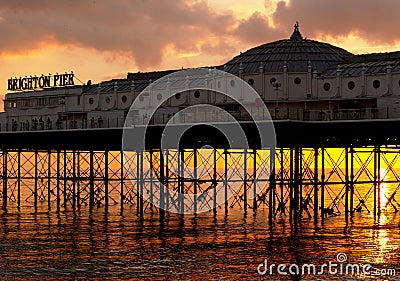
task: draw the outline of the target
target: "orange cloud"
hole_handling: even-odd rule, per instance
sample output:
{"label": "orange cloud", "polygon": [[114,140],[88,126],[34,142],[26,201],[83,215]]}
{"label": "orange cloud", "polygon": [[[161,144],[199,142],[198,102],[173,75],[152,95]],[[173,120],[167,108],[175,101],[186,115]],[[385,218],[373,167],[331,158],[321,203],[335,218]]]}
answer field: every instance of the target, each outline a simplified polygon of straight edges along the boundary
{"label": "orange cloud", "polygon": [[156,0],[144,1],[131,1],[127,0],[115,1],[100,0],[96,1],[80,1],[76,0],[64,1],[39,0],[33,1],[25,1],[19,0],[11,1],[1,0],[0,5],[0,17],[4,20],[0,21],[0,32],[3,36],[0,45],[0,52],[20,52],[26,49],[38,48],[41,42],[65,44],[70,44],[103,51],[118,51],[129,52],[138,66],[142,68],[159,65],[163,59],[163,51],[167,45],[172,44],[182,52],[193,52],[193,43],[203,38],[225,34],[234,21],[233,15],[229,13],[225,14],[213,12],[204,1],[189,4],[185,0],[173,1]]}
{"label": "orange cloud", "polygon": [[379,44],[393,45],[400,41],[400,36],[398,29],[400,22],[398,15],[400,8],[400,1],[396,0],[383,0],[379,1],[371,0],[353,0],[349,1],[345,0],[328,1],[314,0],[292,0],[288,3],[284,2],[279,2],[276,10],[273,16],[273,20],[281,30],[289,31],[295,20],[300,20],[302,30],[306,31],[308,35],[317,38],[328,36],[338,38],[342,37],[346,38],[351,35],[363,39],[371,45],[378,43]]}

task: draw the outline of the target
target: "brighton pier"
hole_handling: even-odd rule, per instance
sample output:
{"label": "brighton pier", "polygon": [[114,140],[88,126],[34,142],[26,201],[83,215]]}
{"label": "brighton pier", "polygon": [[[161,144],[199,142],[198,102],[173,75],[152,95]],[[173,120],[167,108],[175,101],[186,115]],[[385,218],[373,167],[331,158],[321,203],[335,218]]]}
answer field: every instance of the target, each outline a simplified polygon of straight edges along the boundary
{"label": "brighton pier", "polygon": [[[399,52],[357,56],[332,45],[303,38],[296,23],[294,32],[290,38],[258,46],[215,68],[235,75],[260,95],[251,105],[250,112],[233,101],[213,93],[226,91],[239,85],[214,77],[212,68],[203,83],[213,90],[199,90],[191,85],[194,77],[184,77],[184,90],[167,99],[153,117],[135,112],[130,116],[130,107],[134,101],[146,103],[164,100],[164,94],[148,88],[154,81],[175,72],[129,73],[126,79],[117,79],[96,84],[78,85],[31,91],[9,92],[5,99],[5,113],[1,116],[0,151],[2,192],[0,198],[3,210],[19,209],[27,205],[46,204],[49,210],[78,209],[84,206],[104,208],[107,213],[109,204],[118,204],[122,212],[134,208],[140,218],[148,212],[158,212],[161,218],[170,210],[193,210],[208,209],[212,212],[227,211],[231,208],[239,208],[246,212],[267,209],[271,223],[280,215],[292,219],[307,218],[323,221],[327,216],[344,214],[345,219],[359,212],[373,213],[377,218],[382,211],[397,212],[400,207],[398,191],[400,184],[399,134],[400,66]],[[207,115],[199,113],[178,115],[180,111],[192,105],[209,103],[228,112],[233,116],[245,134],[248,144],[247,148],[231,147],[227,138],[207,122]],[[181,126],[170,121],[177,115],[184,119],[198,119],[199,123],[184,132],[177,148],[162,147],[161,140],[166,127]],[[276,143],[267,147],[261,145],[255,119],[251,117],[258,112],[260,102],[268,109],[276,137]],[[146,123],[146,141],[143,149],[124,151],[122,143],[124,132],[134,129],[125,125],[130,117],[137,123],[136,130]],[[179,194],[195,194],[192,201],[183,200]],[[225,195],[225,202],[218,205],[216,193]],[[174,88],[172,81],[165,86],[166,93]],[[233,125],[228,119],[225,125],[228,132]]]}

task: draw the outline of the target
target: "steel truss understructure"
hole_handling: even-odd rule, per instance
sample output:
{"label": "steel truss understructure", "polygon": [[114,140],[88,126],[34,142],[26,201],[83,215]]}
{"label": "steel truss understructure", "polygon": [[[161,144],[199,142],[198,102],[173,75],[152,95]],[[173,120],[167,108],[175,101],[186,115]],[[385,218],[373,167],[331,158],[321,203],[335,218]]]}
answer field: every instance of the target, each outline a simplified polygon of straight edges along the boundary
{"label": "steel truss understructure", "polygon": [[[50,210],[76,210],[84,206],[95,207],[104,207],[107,212],[110,205],[119,205],[122,213],[125,206],[133,206],[140,217],[149,212],[159,212],[161,217],[169,210],[177,210],[183,213],[190,209],[195,211],[207,209],[213,212],[227,212],[232,208],[247,210],[267,209],[271,220],[279,216],[286,216],[292,219],[305,218],[323,219],[327,216],[345,214],[346,218],[357,212],[368,212],[378,216],[382,211],[397,212],[400,207],[399,201],[400,177],[400,148],[396,146],[376,146],[371,147],[319,148],[277,148],[272,159],[270,150],[243,150],[209,149],[153,150],[134,152],[108,151],[78,151],[4,150],[0,151],[0,162],[3,167],[0,171],[1,185],[0,199],[3,211],[14,205],[19,209],[25,206],[45,206]],[[184,199],[182,194],[192,194],[191,199]],[[218,197],[225,202],[219,205]]]}

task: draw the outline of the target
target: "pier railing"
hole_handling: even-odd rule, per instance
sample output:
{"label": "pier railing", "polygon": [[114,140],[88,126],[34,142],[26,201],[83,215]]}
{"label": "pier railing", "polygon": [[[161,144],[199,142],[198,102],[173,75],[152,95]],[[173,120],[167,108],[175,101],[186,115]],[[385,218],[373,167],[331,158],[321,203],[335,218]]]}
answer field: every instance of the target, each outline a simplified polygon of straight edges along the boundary
{"label": "pier railing", "polygon": [[[338,120],[360,120],[383,119],[389,119],[400,118],[400,108],[391,108],[387,107],[373,108],[351,109],[332,110],[326,109],[316,110],[308,109],[279,107],[274,110],[270,111],[270,115],[273,120],[291,120],[314,121],[321,121],[326,122]],[[38,121],[36,118],[29,121],[20,122],[9,117],[7,123],[0,124],[0,131],[29,131],[52,130],[79,129],[110,128],[114,128],[123,127],[126,120],[123,118],[105,118],[76,120],[72,119],[62,120],[42,120]],[[193,113],[179,113],[179,111],[173,119],[174,114],[168,113],[156,114],[150,119],[146,116],[135,116],[129,124],[143,125],[150,124],[184,123],[197,122],[208,122],[212,121],[227,122],[236,120],[239,121],[250,121],[253,117],[261,119],[266,119],[265,113],[255,111],[250,113],[244,112],[230,112],[230,115],[224,114],[213,114],[201,112]]]}

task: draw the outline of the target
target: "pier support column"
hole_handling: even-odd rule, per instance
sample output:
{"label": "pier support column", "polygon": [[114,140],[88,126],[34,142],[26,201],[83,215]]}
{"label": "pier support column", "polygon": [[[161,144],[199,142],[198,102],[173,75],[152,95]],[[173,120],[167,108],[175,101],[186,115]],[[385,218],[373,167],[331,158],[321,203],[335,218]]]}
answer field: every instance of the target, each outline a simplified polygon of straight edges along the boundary
{"label": "pier support column", "polygon": [[17,158],[17,166],[18,164],[17,171],[17,190],[18,194],[17,195],[17,202],[18,210],[20,210],[21,204],[21,150],[19,149],[17,153],[18,153]]}
{"label": "pier support column", "polygon": [[93,151],[89,151],[89,205],[91,209],[94,205],[94,154],[93,156],[94,152]]}
{"label": "pier support column", "polygon": [[381,150],[380,146],[378,146],[377,153],[377,176],[378,180],[377,191],[377,212],[378,216],[380,216],[381,210]]}
{"label": "pier support column", "polygon": [[317,223],[318,221],[318,203],[319,205],[318,196],[318,187],[319,189],[318,180],[319,179],[318,172],[318,157],[319,153],[318,148],[314,148],[314,180],[313,178],[314,184],[314,222]]}
{"label": "pier support column", "polygon": [[[194,156],[193,154],[194,168],[193,174],[194,178],[194,213],[197,214],[197,203],[198,183],[198,150],[196,149],[193,150]],[[184,167],[184,157],[183,159],[183,169]],[[182,176],[184,180],[184,173],[182,173]],[[183,211],[184,210],[184,206],[183,207],[181,210]],[[185,204],[184,203],[182,199],[182,203],[183,205]],[[183,152],[183,158],[184,156],[184,150]],[[182,193],[182,196],[184,199],[183,195]],[[183,188],[182,191],[183,193]],[[181,167],[182,169],[182,166]]]}
{"label": "pier support column", "polygon": [[159,168],[160,182],[159,184],[160,188],[160,211],[159,209],[160,215],[160,221],[163,222],[165,215],[165,184],[164,161],[164,156],[163,151],[164,150],[160,149],[160,164]]}
{"label": "pier support column", "polygon": [[8,159],[7,154],[7,150],[3,150],[3,183],[2,200],[3,198],[2,207],[3,211],[6,211],[7,209],[8,193],[7,195],[8,187],[8,167],[7,162]]}
{"label": "pier support column", "polygon": [[122,149],[120,152],[120,211],[121,215],[123,214],[124,206],[124,198],[125,200],[124,191],[124,152]]}
{"label": "pier support column", "polygon": [[139,188],[138,192],[139,204],[139,216],[142,220],[144,216],[144,201],[143,197],[144,179],[144,173],[143,168],[144,170],[143,160],[143,156],[144,152],[140,150],[140,151],[136,152],[138,153],[138,162],[137,164],[139,168],[139,184],[138,188]]}
{"label": "pier support column", "polygon": [[150,183],[149,181],[150,187],[150,199],[149,197],[150,203],[150,209],[153,210],[154,198],[154,179],[153,181],[154,175],[154,169],[153,156],[154,152],[152,148],[148,151],[149,155],[149,171]]}
{"label": "pier support column", "polygon": [[324,222],[325,212],[325,206],[324,202],[325,198],[325,148],[321,148],[321,198],[320,202],[321,202],[320,206],[321,212],[321,217],[322,223]]}
{"label": "pier support column", "polygon": [[104,185],[105,191],[104,189],[105,203],[105,211],[106,215],[108,213],[109,201],[109,152],[107,149],[104,153],[104,175]]}
{"label": "pier support column", "polygon": [[258,206],[257,199],[257,168],[258,170],[257,163],[257,150],[255,149],[253,149],[253,178],[253,209],[254,213],[256,211]]}
{"label": "pier support column", "polygon": [[80,187],[81,179],[81,155],[80,151],[77,151],[76,154],[76,167],[77,165],[76,175],[77,199],[77,205],[78,211],[81,207],[81,185]]}
{"label": "pier support column", "polygon": [[[284,198],[285,194],[284,188],[285,188],[284,184],[284,180],[285,172],[284,174],[285,168],[285,163],[284,159],[285,155],[285,152],[283,148],[280,148],[280,174],[279,172],[280,177],[279,181],[280,191],[280,200],[278,208],[278,210],[276,210],[282,214],[285,214],[286,210],[285,211],[286,205],[285,207],[285,202]],[[272,172],[274,175],[274,180],[275,178],[275,174],[276,168],[274,165]]]}
{"label": "pier support column", "polygon": [[[274,202],[273,204],[276,187],[275,169],[275,165],[272,154],[276,152],[273,150],[271,150],[270,161],[270,167],[271,167],[269,187],[269,196],[268,200],[269,214],[269,223],[270,225],[273,223],[274,213],[275,215]],[[282,201],[283,203],[283,199],[281,199]]]}
{"label": "pier support column", "polygon": [[67,152],[68,151],[64,150],[63,155],[64,156],[63,159],[63,184],[64,182],[63,189],[63,194],[64,200],[63,205],[64,203],[64,208],[66,211],[68,198],[67,195],[67,160]]}
{"label": "pier support column", "polygon": [[57,150],[56,163],[56,204],[57,212],[61,211],[60,210],[60,150]]}
{"label": "pier support column", "polygon": [[345,215],[346,221],[348,221],[349,207],[349,167],[349,149],[347,146],[345,149]]}
{"label": "pier support column", "polygon": [[295,160],[293,156],[293,148],[290,148],[290,152],[289,175],[289,195],[290,201],[289,199],[290,209],[290,220],[291,220],[293,216],[294,204],[294,192],[293,188],[294,184],[294,162]]}
{"label": "pier support column", "polygon": [[47,169],[47,195],[48,211],[52,210],[51,209],[51,192],[52,194],[51,185],[51,159],[52,154],[51,150],[48,150],[47,155],[48,153],[47,162],[48,162]]}
{"label": "pier support column", "polygon": [[301,195],[300,196],[301,188],[301,181],[300,183],[301,177],[301,149],[299,148],[295,148],[294,153],[294,179],[293,184],[294,182],[293,189],[293,201],[294,217],[294,221],[296,225],[300,214],[299,213],[299,203]]}
{"label": "pier support column", "polygon": [[37,210],[38,192],[38,152],[39,151],[35,150],[34,155],[34,190],[34,207],[35,211]]}
{"label": "pier support column", "polygon": [[77,196],[76,189],[76,153],[74,149],[72,152],[72,208],[75,213],[76,207],[76,194]]}
{"label": "pier support column", "polygon": [[168,212],[170,209],[170,193],[169,187],[170,177],[169,164],[170,158],[169,154],[170,152],[168,148],[165,151],[165,159],[164,163],[165,163],[164,182],[165,187],[164,191],[165,203],[165,208]]}
{"label": "pier support column", "polygon": [[246,148],[244,151],[243,171],[244,169],[243,180],[243,201],[244,211],[246,214],[247,210],[247,191],[248,173],[248,169],[247,160],[248,152]]}
{"label": "pier support column", "polygon": [[303,211],[303,151],[301,147],[299,147],[297,152],[298,156],[298,162],[297,175],[296,179],[298,188],[296,204],[297,204],[297,208],[299,209],[299,216],[302,217],[304,209]]}
{"label": "pier support column", "polygon": [[350,214],[353,215],[354,213],[354,148],[352,147],[350,147],[350,186],[349,184],[350,190],[350,204],[349,208],[350,210]]}
{"label": "pier support column", "polygon": [[212,183],[214,188],[213,191],[213,212],[215,216],[217,213],[217,184],[218,186],[217,179],[217,149],[214,148],[213,151],[213,183]]}
{"label": "pier support column", "polygon": [[374,174],[373,178],[374,184],[374,218],[376,218],[377,212],[377,197],[378,179],[378,148],[376,145],[374,148]]}
{"label": "pier support column", "polygon": [[176,201],[177,199],[177,211],[182,214],[183,202],[183,192],[184,184],[183,180],[184,176],[184,150],[178,149],[177,154],[177,173],[176,177],[177,183],[177,189],[178,195]]}
{"label": "pier support column", "polygon": [[223,151],[224,157],[224,191],[225,209],[225,215],[229,214],[228,213],[228,204],[229,206],[228,197],[228,157],[229,153],[227,149],[224,149],[224,153]]}

